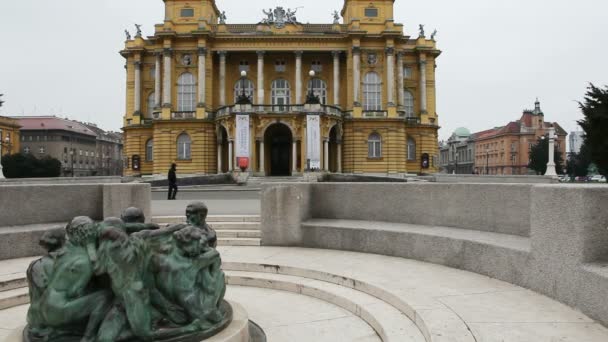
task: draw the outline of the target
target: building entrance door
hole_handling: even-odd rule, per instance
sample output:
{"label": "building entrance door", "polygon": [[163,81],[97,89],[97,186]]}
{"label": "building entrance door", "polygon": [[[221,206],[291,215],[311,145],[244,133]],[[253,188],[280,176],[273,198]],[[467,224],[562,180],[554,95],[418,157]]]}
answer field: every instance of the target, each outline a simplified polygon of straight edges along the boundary
{"label": "building entrance door", "polygon": [[266,130],[265,137],[265,144],[266,153],[269,157],[266,166],[265,165],[266,174],[272,176],[291,176],[291,155],[293,138],[290,129],[285,125],[277,123],[272,125]]}

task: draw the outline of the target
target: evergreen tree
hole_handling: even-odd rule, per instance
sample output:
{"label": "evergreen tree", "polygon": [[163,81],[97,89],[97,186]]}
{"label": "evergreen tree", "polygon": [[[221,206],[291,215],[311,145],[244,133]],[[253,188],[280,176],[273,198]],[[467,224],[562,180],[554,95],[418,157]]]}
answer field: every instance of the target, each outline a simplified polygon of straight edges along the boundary
{"label": "evergreen tree", "polygon": [[578,102],[584,116],[583,120],[577,121],[585,133],[584,145],[588,148],[591,161],[597,166],[599,173],[608,178],[608,136],[606,133],[608,130],[608,85],[602,89],[590,84],[583,103]]}
{"label": "evergreen tree", "polygon": [[[542,139],[542,137],[538,139],[536,144],[532,145],[530,152],[530,162],[528,166],[531,169],[535,171],[537,175],[545,175],[547,168],[548,158],[549,144],[548,139]],[[556,146],[554,148],[554,160],[557,174],[563,174],[563,161],[562,156]]]}
{"label": "evergreen tree", "polygon": [[58,160],[49,156],[38,159],[34,156],[30,154],[24,154],[19,153],[15,154],[2,156],[1,160],[3,167],[4,176],[7,178],[29,178],[52,177],[59,177],[61,173],[61,162]]}

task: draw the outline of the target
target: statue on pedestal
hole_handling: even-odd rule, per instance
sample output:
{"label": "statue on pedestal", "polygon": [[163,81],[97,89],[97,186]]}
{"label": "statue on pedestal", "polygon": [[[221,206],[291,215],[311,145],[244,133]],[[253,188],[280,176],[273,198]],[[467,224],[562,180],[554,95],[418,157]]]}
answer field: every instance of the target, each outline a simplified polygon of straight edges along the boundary
{"label": "statue on pedestal", "polygon": [[28,314],[28,325],[24,333],[24,341],[72,342],[154,341],[192,339],[201,340],[218,332],[231,322],[231,308],[223,300],[226,288],[220,255],[215,248],[217,241],[216,232],[206,224],[207,208],[202,202],[195,202],[187,207],[188,222],[161,228],[157,225],[145,223],[143,212],[136,208],[127,208],[120,218],[107,218],[99,223],[85,217],[76,217],[64,230],[47,232],[40,241],[49,253],[31,264],[27,273],[30,290],[31,304]]}

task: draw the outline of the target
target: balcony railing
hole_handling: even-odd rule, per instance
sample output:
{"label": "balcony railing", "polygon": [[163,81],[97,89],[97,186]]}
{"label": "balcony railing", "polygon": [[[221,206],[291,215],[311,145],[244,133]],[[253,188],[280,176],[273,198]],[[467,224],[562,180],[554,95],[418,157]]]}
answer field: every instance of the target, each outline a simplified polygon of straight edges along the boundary
{"label": "balcony railing", "polygon": [[194,119],[196,116],[196,112],[192,111],[178,111],[176,112],[172,112],[172,119]]}
{"label": "balcony railing", "polygon": [[253,113],[273,114],[288,113],[316,113],[325,114],[333,116],[343,116],[341,109],[337,107],[328,105],[299,105],[232,105],[219,108],[216,113],[216,117],[228,116],[232,114]]}
{"label": "balcony railing", "polygon": [[405,120],[408,125],[419,125],[421,122],[420,118],[418,117],[406,117]]}
{"label": "balcony railing", "polygon": [[363,113],[363,117],[366,118],[383,118],[388,117],[388,111],[376,110],[364,110]]}

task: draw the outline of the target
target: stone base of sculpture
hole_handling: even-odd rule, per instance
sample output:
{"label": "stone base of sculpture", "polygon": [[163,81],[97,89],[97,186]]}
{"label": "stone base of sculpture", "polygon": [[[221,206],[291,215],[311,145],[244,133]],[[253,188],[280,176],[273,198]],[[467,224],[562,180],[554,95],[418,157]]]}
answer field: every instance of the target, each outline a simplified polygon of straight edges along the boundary
{"label": "stone base of sculpture", "polygon": [[[205,331],[190,333],[185,335],[164,339],[155,340],[155,342],[200,342],[216,335],[230,325],[233,319],[233,310],[230,304],[226,301],[221,301],[220,310],[224,318],[222,321],[215,326]],[[29,326],[27,326],[23,329],[22,340],[24,342],[46,342],[45,338],[40,338],[32,336]],[[83,339],[83,335],[72,335],[68,334],[56,337],[55,340],[62,342],[79,342]],[[136,338],[123,339],[118,341],[131,342],[139,342],[143,340]],[[84,327],[81,328],[84,332]]]}

